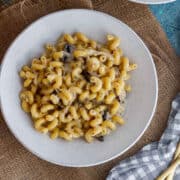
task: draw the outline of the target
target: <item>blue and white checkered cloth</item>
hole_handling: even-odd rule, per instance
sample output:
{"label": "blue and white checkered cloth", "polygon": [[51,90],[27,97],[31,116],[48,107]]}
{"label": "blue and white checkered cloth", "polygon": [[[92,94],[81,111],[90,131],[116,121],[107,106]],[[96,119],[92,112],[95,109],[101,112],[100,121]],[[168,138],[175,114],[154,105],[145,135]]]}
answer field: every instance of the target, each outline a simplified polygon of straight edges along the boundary
{"label": "blue and white checkered cloth", "polygon": [[[174,153],[177,145],[180,140],[180,92],[172,103],[172,109],[170,114],[167,128],[161,138],[159,142],[154,142],[142,148],[138,153],[133,156],[122,161],[112,169],[106,179],[107,180],[153,180],[157,178],[169,165],[173,158]],[[180,168],[179,166],[176,170],[175,177],[174,175],[174,180],[180,180]]]}

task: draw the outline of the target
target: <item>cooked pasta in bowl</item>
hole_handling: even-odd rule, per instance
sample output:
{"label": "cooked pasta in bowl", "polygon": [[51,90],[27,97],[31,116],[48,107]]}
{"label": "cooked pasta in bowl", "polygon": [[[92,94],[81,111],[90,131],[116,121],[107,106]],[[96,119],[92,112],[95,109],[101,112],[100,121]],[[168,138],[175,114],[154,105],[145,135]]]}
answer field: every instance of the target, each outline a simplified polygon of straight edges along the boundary
{"label": "cooked pasta in bowl", "polygon": [[106,162],[122,154],[135,144],[142,135],[149,125],[155,110],[157,99],[158,88],[156,71],[154,63],[150,53],[146,46],[137,34],[124,23],[106,14],[91,10],[73,9],[53,13],[39,19],[24,30],[14,41],[5,54],[1,68],[0,84],[1,106],[1,110],[8,127],[18,141],[31,152],[40,158],[59,165],[78,167],[92,166]]}
{"label": "cooked pasta in bowl", "polygon": [[124,121],[122,117],[124,110],[124,105],[126,94],[131,91],[131,86],[126,82],[130,77],[130,71],[135,70],[137,66],[136,64],[130,64],[128,58],[124,56],[122,51],[119,46],[120,42],[119,38],[112,35],[107,35],[107,42],[103,44],[98,43],[94,40],[88,38],[85,34],[78,32],[73,35],[65,34],[61,36],[55,45],[51,45],[47,44],[45,52],[38,58],[33,59],[30,66],[24,65],[20,72],[20,77],[24,80],[23,84],[23,88],[20,94],[21,104],[22,108],[25,112],[29,113],[33,121],[35,129],[40,132],[45,133],[49,132],[52,139],[59,137],[69,141],[76,138],[84,137],[87,142],[92,142],[94,138],[103,142],[105,135],[116,129],[116,124],[124,125]]}

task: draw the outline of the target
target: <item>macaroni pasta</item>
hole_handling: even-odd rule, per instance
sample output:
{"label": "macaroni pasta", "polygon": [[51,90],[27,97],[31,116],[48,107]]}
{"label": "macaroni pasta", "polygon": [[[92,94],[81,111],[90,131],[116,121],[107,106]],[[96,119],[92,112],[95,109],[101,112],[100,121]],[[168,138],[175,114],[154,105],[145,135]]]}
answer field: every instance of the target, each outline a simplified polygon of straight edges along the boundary
{"label": "macaroni pasta", "polygon": [[107,42],[104,44],[99,43],[94,40],[88,38],[85,34],[79,32],[72,35],[66,34],[60,37],[55,45],[46,44],[45,51],[41,57],[33,59],[30,66],[24,65],[19,74],[23,81],[23,87],[20,93],[21,106],[23,110],[31,116],[36,130],[42,133],[49,133],[51,138],[54,139],[59,137],[65,140],[70,141],[76,138],[84,137],[86,141],[90,143],[95,139],[102,141],[104,140],[104,136],[115,130],[117,125],[123,125],[125,122],[122,116],[124,109],[124,102],[126,98],[126,94],[132,91],[132,87],[126,82],[130,77],[129,73],[137,68],[137,64],[130,63],[129,59],[123,55],[123,53],[119,46],[121,41],[118,37],[111,35],[107,35]]}

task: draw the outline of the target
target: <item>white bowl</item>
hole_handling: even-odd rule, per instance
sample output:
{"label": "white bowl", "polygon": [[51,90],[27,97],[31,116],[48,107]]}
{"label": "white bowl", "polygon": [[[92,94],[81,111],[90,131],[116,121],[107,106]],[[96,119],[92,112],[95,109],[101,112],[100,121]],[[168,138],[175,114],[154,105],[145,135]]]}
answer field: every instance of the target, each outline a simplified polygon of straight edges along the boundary
{"label": "white bowl", "polygon": [[158,4],[163,4],[173,2],[177,0],[129,0],[129,1],[142,4],[155,4],[153,5]]}
{"label": "white bowl", "polygon": [[[145,45],[139,37],[127,25],[115,18],[100,12],[89,10],[77,9],[75,10],[66,10],[53,13],[41,18],[32,24],[21,33],[15,40],[7,51],[4,57],[1,71],[0,84],[1,106],[5,120],[9,128],[16,138],[31,152],[41,158],[48,161],[59,165],[79,167],[91,166],[106,162],[122,154],[135,144],[147,128],[151,120],[154,113],[157,101],[158,88],[156,70],[150,53]],[[44,44],[48,42],[53,42],[58,38],[60,34],[65,32],[72,33],[78,31],[82,31],[90,37],[103,42],[107,33],[114,34],[121,38],[121,47],[124,53],[129,57],[131,61],[138,64],[138,69],[131,74],[132,76],[130,83],[133,88],[132,93],[129,94],[127,100],[127,109],[125,115],[126,124],[110,134],[106,137],[104,142],[96,141],[90,144],[81,139],[71,142],[67,142],[60,139],[52,140],[46,135],[38,133],[33,127],[30,117],[21,110],[19,96],[22,85],[18,73],[22,66],[23,65],[29,63],[32,58],[41,54]]]}

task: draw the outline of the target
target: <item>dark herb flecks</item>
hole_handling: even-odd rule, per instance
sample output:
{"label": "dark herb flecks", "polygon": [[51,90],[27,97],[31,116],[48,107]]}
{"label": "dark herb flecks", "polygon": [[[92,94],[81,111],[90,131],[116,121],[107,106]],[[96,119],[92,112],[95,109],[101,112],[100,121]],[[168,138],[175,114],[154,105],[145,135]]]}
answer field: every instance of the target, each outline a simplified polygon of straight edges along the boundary
{"label": "dark herb flecks", "polygon": [[100,136],[95,138],[98,138],[96,139],[102,142],[104,141],[104,137],[102,136]]}
{"label": "dark herb flecks", "polygon": [[67,62],[68,58],[65,54],[62,58],[62,60],[64,63]]}
{"label": "dark herb flecks", "polygon": [[90,73],[89,73],[85,70],[83,70],[81,74],[83,75],[87,82],[88,81],[89,83],[90,79]]}
{"label": "dark herb flecks", "polygon": [[103,120],[106,120],[108,117],[107,118],[108,114],[108,112],[109,111],[105,110],[102,116]]}
{"label": "dark herb flecks", "polygon": [[64,48],[64,52],[65,51],[69,53],[72,53],[74,48],[73,46],[69,44],[65,44]]}
{"label": "dark herb flecks", "polygon": [[119,97],[121,96],[117,96],[116,99],[120,102],[118,103],[124,104],[126,102]]}
{"label": "dark herb flecks", "polygon": [[121,100],[120,96],[116,96],[116,98],[120,103],[121,101]]}
{"label": "dark herb flecks", "polygon": [[63,103],[61,99],[57,105],[58,110],[62,110],[64,108],[64,104]]}

